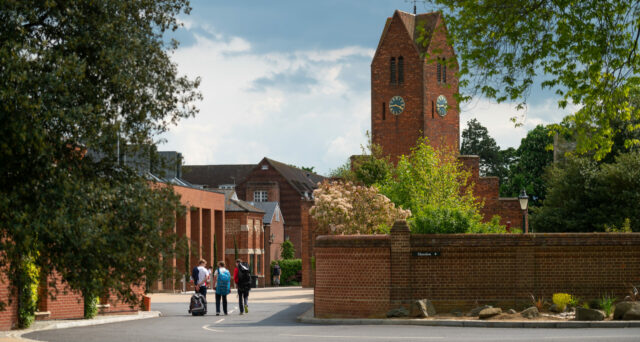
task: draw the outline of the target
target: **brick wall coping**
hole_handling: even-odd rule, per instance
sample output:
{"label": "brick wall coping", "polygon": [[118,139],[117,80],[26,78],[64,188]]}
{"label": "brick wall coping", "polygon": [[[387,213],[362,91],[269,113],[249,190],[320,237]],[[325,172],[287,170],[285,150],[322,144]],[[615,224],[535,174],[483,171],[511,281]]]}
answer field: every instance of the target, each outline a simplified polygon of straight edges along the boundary
{"label": "brick wall coping", "polygon": [[509,201],[515,200],[519,200],[518,197],[500,197],[497,199],[504,201],[508,200]]}
{"label": "brick wall coping", "polygon": [[411,247],[476,247],[521,246],[608,246],[635,245],[640,245],[640,233],[541,233],[539,234],[423,234],[419,234],[411,235]]}
{"label": "brick wall coping", "polygon": [[317,237],[315,243],[315,247],[360,247],[364,248],[371,247],[390,247],[390,235],[323,235]]}

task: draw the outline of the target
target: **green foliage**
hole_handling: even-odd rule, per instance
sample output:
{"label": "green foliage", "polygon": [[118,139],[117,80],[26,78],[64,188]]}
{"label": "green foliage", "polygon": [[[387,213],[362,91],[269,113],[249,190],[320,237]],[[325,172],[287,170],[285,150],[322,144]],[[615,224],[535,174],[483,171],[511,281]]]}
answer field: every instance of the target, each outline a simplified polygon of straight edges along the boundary
{"label": "green foliage", "polygon": [[619,155],[612,164],[599,164],[588,158],[570,157],[563,163],[553,165],[545,176],[545,180],[548,184],[546,200],[543,207],[533,209],[531,217],[531,226],[538,232],[552,232],[556,231],[571,232],[599,232],[618,229],[631,230],[635,232],[640,231],[640,152],[632,152]]}
{"label": "green foliage", "polygon": [[87,319],[91,319],[98,315],[98,311],[99,298],[97,295],[88,293],[86,294],[83,293],[84,303],[84,318]]}
{"label": "green foliage", "polygon": [[17,287],[18,297],[18,327],[24,329],[28,328],[32,324],[35,319],[35,312],[37,311],[38,293],[38,289],[40,277],[40,269],[36,265],[35,258],[27,255],[22,257],[17,267],[14,268],[13,284]]}
{"label": "green foliage", "polygon": [[503,228],[495,227],[491,224],[482,223],[482,218],[478,211],[479,205],[473,195],[471,185],[467,183],[468,177],[468,172],[464,171],[453,153],[433,149],[425,139],[419,141],[409,157],[402,156],[396,167],[381,186],[381,192],[397,205],[402,208],[411,210],[412,215],[409,221],[413,233],[455,233],[472,232],[476,233],[505,232]]}
{"label": "green foliage", "polygon": [[[282,286],[290,286],[297,285],[301,282],[302,260],[300,259],[295,259],[291,259],[283,260],[276,260],[280,266],[281,270],[281,275],[280,277]],[[271,269],[274,266],[276,261],[275,260],[271,262]]]}
{"label": "green foliage", "polygon": [[606,317],[608,317],[611,315],[614,302],[618,299],[608,294],[605,294],[598,300],[600,308],[605,312]]}
{"label": "green foliage", "polygon": [[[578,153],[595,150],[594,158],[601,159],[609,152],[613,144],[613,137],[620,129],[629,132],[640,130],[638,125],[626,125],[621,128],[613,127],[615,121],[629,122],[640,117],[639,109],[631,105],[629,93],[640,86],[638,39],[640,32],[640,0],[537,1],[529,0],[506,2],[463,0],[431,0],[444,11],[449,38],[460,61],[461,86],[469,95],[480,94],[498,101],[517,101],[521,108],[526,105],[527,96],[538,79],[543,79],[541,86],[555,91],[561,97],[557,105],[563,108],[572,103],[581,106],[581,110],[565,118],[579,130],[576,136]],[[626,139],[625,144],[639,144],[638,139]]]}
{"label": "green foliage", "polygon": [[550,130],[542,125],[538,125],[533,130],[529,131],[514,154],[512,163],[510,165],[508,175],[501,185],[500,192],[502,196],[509,197],[517,197],[522,189],[525,189],[530,198],[529,207],[535,207],[541,205],[546,196],[546,185],[542,177],[547,167],[553,163],[553,153],[550,148],[553,146],[553,139]]}
{"label": "green foliage", "polygon": [[334,178],[338,178],[358,184],[362,184],[366,186],[371,186],[383,182],[390,175],[393,165],[388,157],[384,155],[381,147],[373,143],[369,132],[367,132],[367,146],[361,146],[362,151],[362,155],[355,156],[345,164],[330,172],[330,177]]}
{"label": "green foliage", "polygon": [[565,293],[554,293],[552,297],[553,302],[561,312],[565,310],[567,305],[571,303],[572,299],[572,295]]}
{"label": "green foliage", "polygon": [[0,110],[0,211],[0,248],[3,252],[0,264],[19,264],[23,255],[37,255],[36,264],[46,274],[55,269],[72,289],[88,293],[113,293],[130,303],[138,301],[131,287],[159,277],[163,268],[160,256],[170,258],[176,239],[172,232],[179,201],[170,187],[158,187],[119,162],[118,145],[129,149],[128,153],[152,154],[157,136],[182,118],[194,116],[197,110],[191,103],[202,96],[195,90],[199,81],[182,78],[168,55],[177,45],[164,40],[164,31],[178,28],[177,15],[190,10],[186,0],[166,0],[130,3],[114,0],[88,2],[76,0],[62,2],[25,0],[4,2],[0,6]]}
{"label": "green foliage", "polygon": [[571,296],[570,300],[568,304],[572,307],[578,307],[580,305],[581,299],[580,297],[575,296]]}
{"label": "green foliage", "polygon": [[295,259],[295,249],[293,243],[289,240],[285,240],[281,245],[281,258],[285,260]]}
{"label": "green foliage", "polygon": [[507,169],[503,162],[499,147],[494,139],[488,134],[488,130],[475,118],[468,121],[467,126],[462,132],[462,141],[460,151],[461,155],[478,155],[480,158],[480,172],[481,176],[496,176],[502,179],[506,176]]}

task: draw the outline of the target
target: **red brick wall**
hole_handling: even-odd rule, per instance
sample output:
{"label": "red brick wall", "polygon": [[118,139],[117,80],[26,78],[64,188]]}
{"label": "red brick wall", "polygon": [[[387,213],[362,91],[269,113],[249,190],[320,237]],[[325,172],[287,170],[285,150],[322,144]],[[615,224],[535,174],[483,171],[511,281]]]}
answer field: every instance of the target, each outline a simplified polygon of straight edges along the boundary
{"label": "red brick wall", "polygon": [[[317,317],[368,317],[381,316],[392,307],[407,304],[410,299],[428,298],[433,301],[439,313],[455,309],[465,310],[479,304],[491,304],[509,308],[520,308],[531,304],[530,294],[550,299],[553,293],[566,292],[587,300],[597,298],[606,292],[622,299],[627,291],[625,284],[640,282],[640,234],[618,234],[596,233],[570,234],[444,235],[411,235],[410,247],[398,252],[405,255],[410,262],[398,265],[390,261],[403,255],[389,256],[394,239],[393,232],[386,245],[377,241],[386,237],[366,236],[322,236],[317,239],[315,247],[317,269],[315,295],[315,312]],[[365,279],[373,284],[370,288],[350,285],[358,279]],[[385,285],[388,291],[376,291],[383,278],[389,278],[389,274],[396,274]],[[412,252],[440,252],[440,256],[410,256]],[[394,289],[401,289],[406,283],[411,288],[396,292],[396,296],[404,294],[402,298],[394,298]],[[351,260],[358,257],[362,251],[361,264],[354,267]],[[352,305],[338,305],[338,301],[348,302]],[[348,277],[344,281],[337,275]],[[342,294],[334,299],[336,293]]]}
{"label": "red brick wall", "polygon": [[16,294],[11,292],[11,289],[9,281],[4,272],[3,269],[0,273],[0,301],[6,304],[5,310],[0,312],[0,331],[5,330],[9,330],[14,327],[17,322],[18,317],[17,314],[17,307]]}
{"label": "red brick wall", "polygon": [[[48,311],[51,313],[48,319],[65,319],[84,318],[84,300],[81,293],[76,291],[71,291],[68,286],[61,281],[61,277],[55,272],[53,274],[49,275],[47,283],[51,283],[55,281],[57,293],[53,291],[55,298],[53,299],[49,296],[39,298],[39,310]],[[44,288],[40,293],[46,293],[51,292],[47,284],[41,284]]]}
{"label": "red brick wall", "polygon": [[314,308],[316,317],[376,317],[387,311],[389,306],[390,286],[390,264],[389,237],[384,235],[376,236],[320,236],[316,241],[316,279],[314,295]]}

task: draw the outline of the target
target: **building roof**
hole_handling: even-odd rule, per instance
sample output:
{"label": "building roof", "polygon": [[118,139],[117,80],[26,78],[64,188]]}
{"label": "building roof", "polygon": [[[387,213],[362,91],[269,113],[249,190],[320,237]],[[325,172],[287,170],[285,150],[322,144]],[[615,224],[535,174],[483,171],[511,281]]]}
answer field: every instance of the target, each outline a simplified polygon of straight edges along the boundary
{"label": "building roof", "polygon": [[258,165],[255,164],[240,164],[236,165],[187,165],[183,166],[182,174],[182,178],[191,183],[203,185],[209,188],[218,188],[222,185],[234,184],[238,184],[243,182],[251,171]]}
{"label": "building roof", "polygon": [[431,33],[435,31],[437,22],[441,15],[440,12],[434,12],[418,14],[414,15],[414,14],[398,10],[395,10],[394,16],[387,18],[378,46],[378,50],[387,32],[394,17],[398,17],[404,25],[417,50],[422,57],[425,51],[426,52],[431,42],[431,34],[428,35],[428,38],[425,43],[417,43],[416,40],[420,35],[419,31],[422,26],[426,32]]}
{"label": "building roof", "polygon": [[225,212],[245,212],[260,213],[264,213],[265,211],[252,205],[248,202],[238,199],[235,190],[229,189],[218,189],[213,191],[225,194]]}
{"label": "building roof", "polygon": [[264,224],[270,224],[276,211],[280,211],[280,217],[280,218],[284,225],[284,220],[281,213],[278,202],[250,202],[248,203],[264,211],[265,213],[263,220]]}
{"label": "building roof", "polygon": [[313,190],[317,188],[317,184],[327,178],[326,177],[307,171],[265,157],[263,160],[266,161],[287,180],[292,187],[299,192],[301,196],[308,198],[312,197]]}

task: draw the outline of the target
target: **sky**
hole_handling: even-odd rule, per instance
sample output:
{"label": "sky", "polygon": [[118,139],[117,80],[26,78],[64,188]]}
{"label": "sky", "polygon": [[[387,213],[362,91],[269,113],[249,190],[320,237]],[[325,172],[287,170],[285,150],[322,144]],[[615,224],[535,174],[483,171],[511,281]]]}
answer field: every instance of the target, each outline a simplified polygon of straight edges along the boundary
{"label": "sky", "polygon": [[[302,167],[314,167],[316,172],[326,175],[332,170],[344,164],[351,155],[362,153],[361,146],[367,143],[366,133],[370,128],[370,64],[386,20],[396,9],[412,12],[413,3],[403,0],[315,0],[269,0],[203,0],[191,2],[192,13],[178,17],[185,26],[170,35],[181,43],[179,48],[170,54],[180,73],[192,78],[200,76],[203,100],[196,103],[200,111],[196,117],[182,120],[159,138],[166,140],[158,149],[182,152],[185,165],[226,164],[256,164],[264,157]],[[538,84],[533,88],[525,110],[515,111],[515,104],[495,102],[479,97],[461,106],[461,132],[469,119],[475,118],[486,127],[501,148],[518,147],[522,138],[537,125],[559,122],[569,111],[557,109],[557,99],[551,91],[542,91]],[[434,7],[418,3],[417,13],[434,11]],[[522,126],[516,128],[509,119],[515,116],[520,118]]]}

